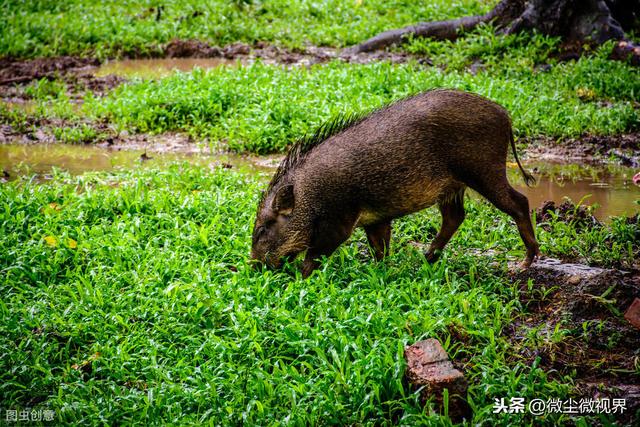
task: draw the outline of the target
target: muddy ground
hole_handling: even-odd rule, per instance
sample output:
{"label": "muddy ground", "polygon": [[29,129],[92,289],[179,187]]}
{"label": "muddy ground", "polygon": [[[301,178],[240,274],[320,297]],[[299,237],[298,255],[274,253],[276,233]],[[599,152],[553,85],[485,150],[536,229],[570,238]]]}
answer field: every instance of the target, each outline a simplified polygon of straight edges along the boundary
{"label": "muddy ground", "polygon": [[[211,143],[217,147],[215,153],[224,150],[224,146],[214,141],[196,140],[184,134],[174,132],[161,135],[136,134],[125,131],[120,133],[108,123],[99,121],[52,119],[28,116],[22,126],[0,125],[0,143],[53,143],[58,142],[53,132],[54,128],[88,126],[95,130],[96,138],[86,142],[119,150],[124,149],[146,150],[154,152],[211,153]],[[518,142],[522,157],[528,160],[563,163],[567,162],[593,164],[611,163],[629,167],[640,167],[640,132],[629,134],[610,136],[598,136],[586,135],[580,138],[570,139],[558,142],[550,138],[539,137],[531,138],[521,138]],[[84,84],[101,85],[104,89],[118,83],[121,79],[115,76],[109,76],[102,78],[86,79],[79,77],[80,86],[74,94],[78,98]],[[23,97],[14,96],[8,100],[15,105],[27,105],[29,100]]]}
{"label": "muddy ground", "polygon": [[569,162],[594,163],[611,162],[630,167],[640,167],[640,132],[609,136],[587,135],[577,138],[571,138],[557,141],[552,138],[544,137],[523,138],[517,142],[526,144],[525,150],[527,158],[544,161],[555,162]]}
{"label": "muddy ground", "polygon": [[[174,40],[159,47],[146,56],[178,58],[223,58],[249,62],[259,58],[267,63],[305,66],[339,59],[347,62],[364,63],[384,60],[396,63],[402,63],[414,59],[426,65],[430,64],[428,59],[400,52],[390,52],[384,51],[356,54],[333,48],[311,46],[304,49],[285,49],[265,43],[258,42],[252,46],[244,43],[236,43],[221,48],[196,40]],[[34,80],[44,78],[58,78],[66,83],[69,97],[79,103],[88,89],[100,96],[127,80],[119,76],[111,75],[101,77],[94,75],[100,64],[96,58],[55,57],[30,59],[0,58],[0,100],[17,106],[29,104],[29,97],[25,92],[25,87]],[[559,141],[543,137],[521,138],[519,142],[525,146],[525,155],[532,159],[544,161],[567,161],[588,163],[613,162],[632,167],[640,167],[640,133],[615,136],[596,136],[588,135],[578,138]],[[162,138],[148,138],[144,136],[115,133],[107,124],[86,122],[82,125],[94,127],[99,137],[96,142],[119,148],[147,149],[151,151],[170,151],[201,152],[202,148],[194,145],[187,137],[171,134],[166,145],[162,143]],[[50,131],[53,126],[73,127],[81,124],[49,120],[38,120],[39,123],[27,123],[19,129],[3,126],[0,132],[0,142],[56,142]]]}
{"label": "muddy ground", "polygon": [[[310,46],[303,49],[287,49],[261,42],[256,43],[252,46],[244,43],[235,43],[221,48],[196,40],[173,40],[150,54],[135,56],[130,59],[155,57],[172,58],[222,58],[244,62],[249,62],[259,59],[268,64],[301,65],[310,65],[329,62],[334,59],[361,64],[380,61],[389,61],[395,63],[404,63],[413,58],[420,63],[430,64],[427,59],[402,52],[377,52],[356,54],[334,48]],[[88,78],[95,69],[100,65],[100,61],[94,58],[86,58],[64,56],[59,57],[28,59],[22,59],[6,57],[0,59],[0,86],[6,86],[18,83],[27,83],[36,79],[57,77],[65,79],[70,75],[82,76]]]}
{"label": "muddy ground", "polygon": [[[626,400],[626,410],[623,415],[616,415],[615,419],[619,425],[631,425],[640,419],[640,332],[622,316],[635,298],[640,298],[640,270],[627,271],[593,268],[582,265],[561,264],[558,260],[547,259],[534,264],[529,270],[521,272],[514,263],[513,280],[520,285],[519,299],[525,310],[500,334],[512,344],[513,352],[509,364],[519,363],[540,368],[551,378],[565,384],[571,383],[575,387],[570,396],[575,400],[585,399],[622,398]],[[473,343],[474,338],[460,325],[453,323],[447,326],[453,344],[460,343],[463,349]],[[472,354],[461,351],[454,363],[456,368],[464,371],[470,368]]]}
{"label": "muddy ground", "polygon": [[[539,265],[524,273],[520,273],[515,277],[521,284],[520,299],[526,310],[503,334],[514,344],[515,357],[529,365],[535,362],[552,377],[560,379],[575,372],[575,398],[625,398],[627,407],[624,418],[616,420],[623,422],[640,419],[640,342],[640,332],[622,316],[635,298],[640,298],[640,270],[628,271],[592,269],[559,272]],[[553,334],[556,326],[565,331],[560,334]],[[533,281],[533,292],[526,286],[529,280]]]}

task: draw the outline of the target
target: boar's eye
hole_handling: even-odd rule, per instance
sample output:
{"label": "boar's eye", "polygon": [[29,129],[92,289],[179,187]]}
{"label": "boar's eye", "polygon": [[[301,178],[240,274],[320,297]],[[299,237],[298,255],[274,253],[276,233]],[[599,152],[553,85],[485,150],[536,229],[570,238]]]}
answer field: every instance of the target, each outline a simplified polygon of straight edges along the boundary
{"label": "boar's eye", "polygon": [[252,237],[254,237],[252,239],[254,243],[258,241],[261,236],[263,235],[266,230],[265,226],[263,225],[261,226],[259,226],[254,232]]}

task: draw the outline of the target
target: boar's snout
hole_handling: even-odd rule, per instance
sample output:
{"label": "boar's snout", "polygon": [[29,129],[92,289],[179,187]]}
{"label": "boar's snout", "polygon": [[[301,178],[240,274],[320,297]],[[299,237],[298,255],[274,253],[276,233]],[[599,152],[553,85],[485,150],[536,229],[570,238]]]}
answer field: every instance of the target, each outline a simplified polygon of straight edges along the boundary
{"label": "boar's snout", "polygon": [[258,270],[264,267],[271,269],[276,269],[280,268],[283,263],[283,259],[279,258],[268,253],[264,254],[261,256],[256,253],[256,251],[252,250],[250,264],[253,270]]}

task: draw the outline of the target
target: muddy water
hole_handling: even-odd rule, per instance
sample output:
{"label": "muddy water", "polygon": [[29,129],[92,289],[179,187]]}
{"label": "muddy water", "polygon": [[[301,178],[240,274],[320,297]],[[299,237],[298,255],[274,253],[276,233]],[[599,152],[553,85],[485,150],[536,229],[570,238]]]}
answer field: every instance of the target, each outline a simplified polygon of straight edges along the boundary
{"label": "muddy water", "polygon": [[221,58],[165,58],[161,59],[146,59],[124,60],[109,61],[100,66],[94,73],[97,77],[103,77],[107,75],[116,75],[127,78],[135,77],[146,78],[153,78],[164,77],[176,71],[187,72],[191,71],[195,68],[209,69],[218,67],[224,65],[236,65],[240,62],[236,60]]}
{"label": "muddy water", "polygon": [[202,167],[230,167],[252,173],[264,172],[266,174],[271,173],[278,165],[280,157],[272,156],[261,157],[226,154],[213,155],[184,153],[153,153],[142,150],[114,150],[106,148],[84,145],[46,144],[0,144],[0,168],[9,174],[9,181],[19,177],[35,175],[39,179],[47,179],[56,169],[76,175],[94,171],[112,171],[151,168],[163,168],[178,162],[187,162]]}
{"label": "muddy water", "polygon": [[[76,175],[91,171],[114,171],[124,169],[165,167],[173,163],[185,161],[201,167],[213,168],[222,166],[231,167],[251,173],[263,173],[266,178],[277,167],[279,156],[260,157],[226,154],[216,155],[169,153],[149,153],[150,160],[141,160],[144,151],[136,150],[126,150],[118,151],[98,147],[55,144],[17,145],[9,144],[0,144],[0,168],[9,173],[9,179],[15,179],[20,176],[36,175],[40,179],[45,179],[56,168]],[[635,170],[619,166],[592,166],[569,164],[528,163],[527,168],[536,172],[538,185],[532,189],[524,186],[518,170],[513,164],[509,164],[509,180],[529,198],[531,207],[538,207],[543,201],[552,200],[561,203],[566,196],[576,203],[582,200],[584,204],[600,206],[595,210],[596,217],[606,220],[609,216],[630,215],[640,212],[640,206],[634,202],[640,199],[640,188],[630,183]]]}
{"label": "muddy water", "polygon": [[600,219],[605,219],[610,216],[631,215],[640,212],[640,204],[635,203],[640,200],[640,187],[632,184],[632,176],[639,171],[620,166],[597,166],[530,163],[526,166],[537,171],[538,184],[533,188],[528,188],[515,176],[518,172],[514,169],[510,171],[510,180],[521,184],[515,187],[528,197],[531,207],[537,207],[547,200],[561,202],[567,197],[577,204],[580,200],[584,204],[592,206],[597,204],[595,215]]}

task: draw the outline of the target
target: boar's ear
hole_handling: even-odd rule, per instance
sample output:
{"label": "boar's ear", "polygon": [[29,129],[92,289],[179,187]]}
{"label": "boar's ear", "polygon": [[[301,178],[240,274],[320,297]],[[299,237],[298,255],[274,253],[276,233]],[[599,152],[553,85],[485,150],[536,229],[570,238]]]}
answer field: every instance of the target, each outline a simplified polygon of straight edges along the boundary
{"label": "boar's ear", "polygon": [[280,215],[289,215],[294,207],[294,194],[292,185],[285,185],[278,189],[272,203],[272,207],[273,211]]}

